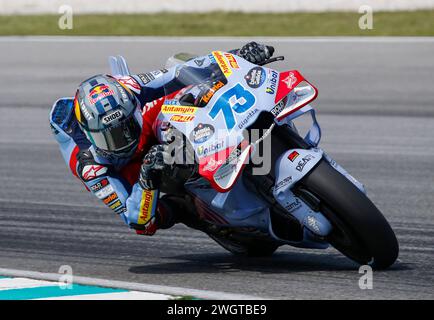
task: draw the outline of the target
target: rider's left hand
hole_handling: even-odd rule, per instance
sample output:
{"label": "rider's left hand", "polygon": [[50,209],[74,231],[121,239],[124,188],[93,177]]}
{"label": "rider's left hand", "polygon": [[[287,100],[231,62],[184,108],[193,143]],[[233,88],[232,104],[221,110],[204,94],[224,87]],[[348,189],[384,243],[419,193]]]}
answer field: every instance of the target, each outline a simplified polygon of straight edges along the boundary
{"label": "rider's left hand", "polygon": [[78,152],[76,159],[78,164],[77,171],[78,176],[80,177],[82,181],[89,181],[97,178],[107,174],[108,167],[102,164],[97,163],[94,158],[92,153],[88,150],[82,150]]}
{"label": "rider's left hand", "polygon": [[274,48],[272,46],[268,46],[254,42],[250,42],[245,45],[239,50],[238,55],[252,63],[258,64],[262,64],[263,63],[267,60],[271,58],[274,52]]}

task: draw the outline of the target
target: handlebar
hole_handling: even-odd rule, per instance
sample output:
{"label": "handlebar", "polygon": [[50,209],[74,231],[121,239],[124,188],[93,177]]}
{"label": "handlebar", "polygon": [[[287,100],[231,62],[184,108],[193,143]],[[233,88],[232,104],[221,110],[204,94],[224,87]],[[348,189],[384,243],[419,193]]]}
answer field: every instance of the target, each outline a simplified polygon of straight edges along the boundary
{"label": "handlebar", "polygon": [[278,61],[282,61],[284,60],[284,56],[278,56],[267,60],[262,63],[261,63],[257,65],[263,66],[270,63]]}

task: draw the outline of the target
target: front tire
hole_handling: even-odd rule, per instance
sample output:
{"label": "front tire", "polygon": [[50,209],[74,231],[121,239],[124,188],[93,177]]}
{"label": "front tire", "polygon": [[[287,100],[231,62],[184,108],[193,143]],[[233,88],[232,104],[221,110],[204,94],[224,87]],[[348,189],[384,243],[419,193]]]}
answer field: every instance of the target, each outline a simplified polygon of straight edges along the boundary
{"label": "front tire", "polygon": [[383,269],[389,267],[396,261],[399,251],[398,241],[388,222],[368,197],[346,178],[332,167],[326,160],[322,159],[315,168],[298,183],[297,187],[304,188],[315,195],[320,201],[320,209],[333,225],[333,230],[327,240],[339,251],[351,259],[361,264],[369,264],[378,269]]}

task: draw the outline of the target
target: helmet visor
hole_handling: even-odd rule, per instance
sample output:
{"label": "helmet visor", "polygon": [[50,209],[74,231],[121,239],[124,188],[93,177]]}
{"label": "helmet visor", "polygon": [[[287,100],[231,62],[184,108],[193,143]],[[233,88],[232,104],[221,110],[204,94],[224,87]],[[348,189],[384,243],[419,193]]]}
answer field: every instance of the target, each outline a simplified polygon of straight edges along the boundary
{"label": "helmet visor", "polygon": [[96,147],[103,150],[108,152],[119,153],[127,151],[136,146],[139,140],[140,136],[140,126],[134,116],[131,116],[118,124],[105,129],[101,131],[89,131],[88,134],[91,141]]}

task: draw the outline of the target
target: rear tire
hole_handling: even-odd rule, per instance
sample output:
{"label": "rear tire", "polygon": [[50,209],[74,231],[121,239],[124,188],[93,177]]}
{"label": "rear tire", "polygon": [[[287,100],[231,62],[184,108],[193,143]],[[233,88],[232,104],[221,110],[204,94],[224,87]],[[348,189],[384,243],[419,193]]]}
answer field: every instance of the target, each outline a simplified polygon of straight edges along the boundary
{"label": "rear tire", "polygon": [[297,184],[313,193],[320,201],[320,209],[333,225],[333,230],[327,239],[336,249],[351,259],[361,264],[369,264],[378,269],[383,269],[389,267],[396,261],[399,251],[398,242],[394,233],[389,224],[382,214],[363,192],[357,188],[346,178],[332,167],[323,158],[317,166]]}

